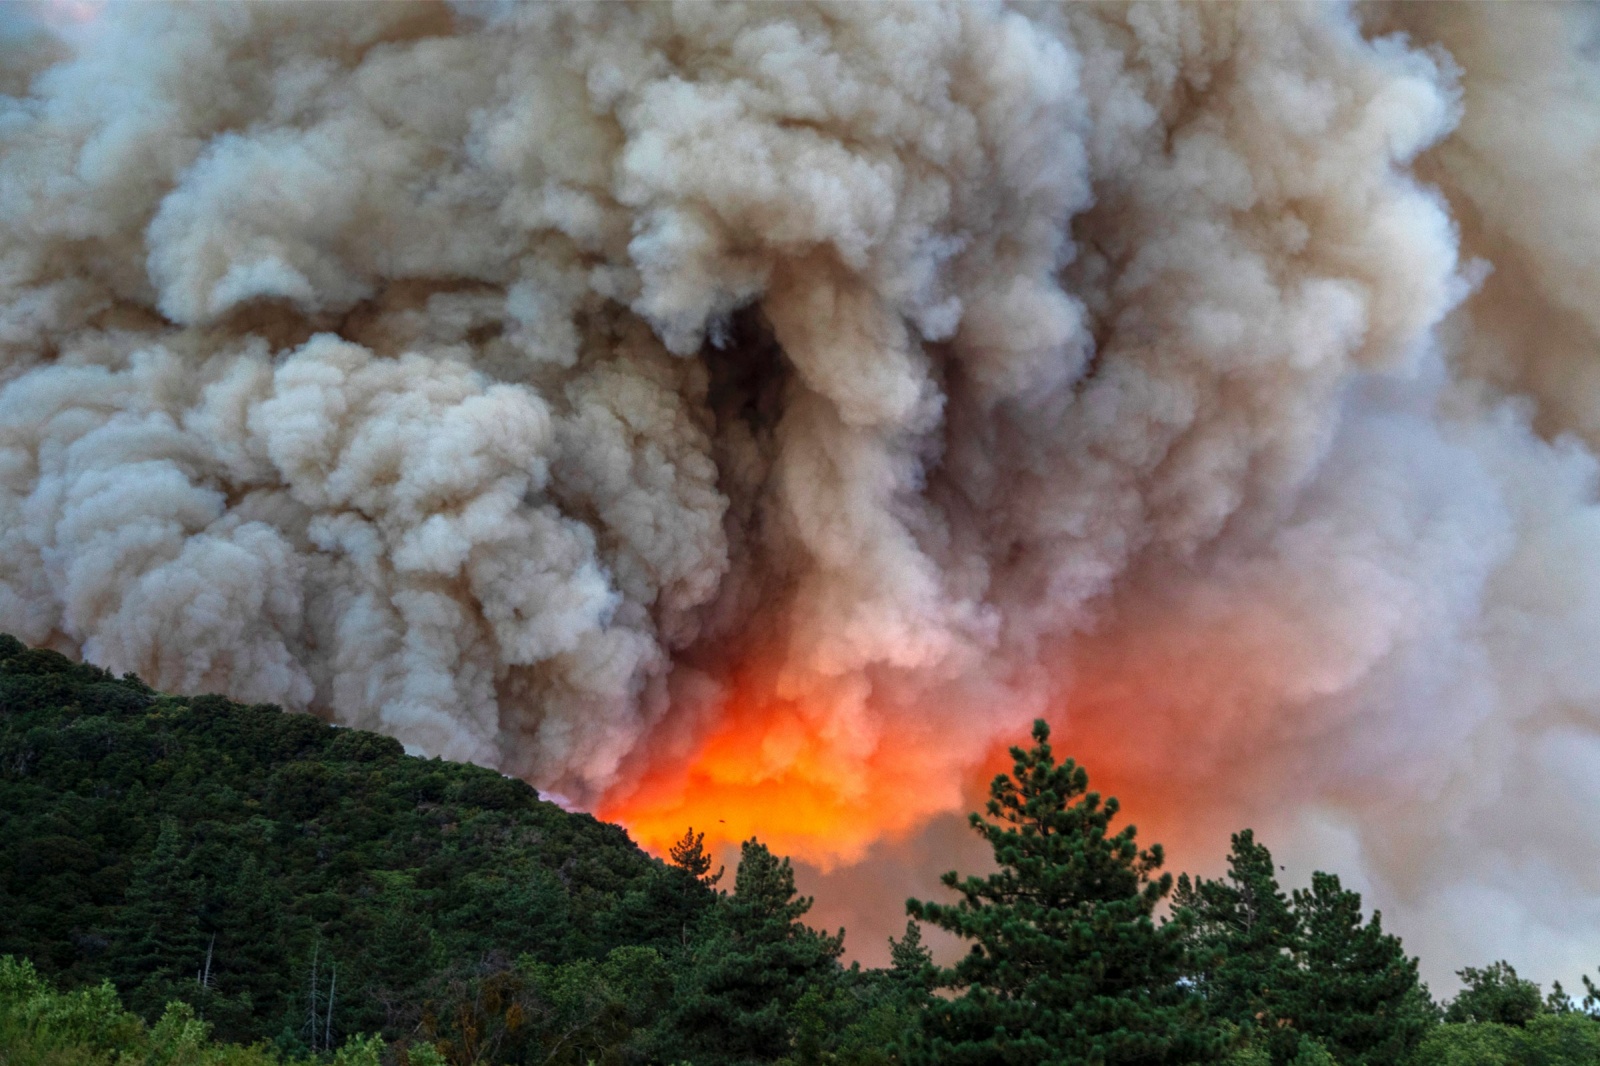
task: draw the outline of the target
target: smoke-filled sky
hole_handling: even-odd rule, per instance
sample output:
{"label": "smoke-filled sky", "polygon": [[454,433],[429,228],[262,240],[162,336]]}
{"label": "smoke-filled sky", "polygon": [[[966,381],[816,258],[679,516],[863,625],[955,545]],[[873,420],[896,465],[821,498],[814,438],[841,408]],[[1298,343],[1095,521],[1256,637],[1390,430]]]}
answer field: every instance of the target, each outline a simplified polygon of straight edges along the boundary
{"label": "smoke-filled sky", "polygon": [[1541,980],[1600,964],[1600,33],[1594,9],[1534,5],[731,5],[79,4],[8,11],[0,43],[0,629],[181,691],[219,690],[395,735],[417,751],[501,767],[660,846],[692,823],[727,842],[755,833],[809,864],[823,917],[843,918],[864,958],[936,872],[965,859],[953,822],[1037,715],[1183,866],[1216,869],[1230,829],[1253,824],[1296,874],[1331,867],[1363,889],[1443,988],[1452,969],[1504,956]]}

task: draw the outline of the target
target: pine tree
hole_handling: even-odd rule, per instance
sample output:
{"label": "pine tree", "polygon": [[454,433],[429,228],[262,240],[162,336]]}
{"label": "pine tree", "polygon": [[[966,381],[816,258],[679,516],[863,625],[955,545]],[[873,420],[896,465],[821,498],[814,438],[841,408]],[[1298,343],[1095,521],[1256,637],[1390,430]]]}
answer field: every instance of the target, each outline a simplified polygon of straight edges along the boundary
{"label": "pine tree", "polygon": [[703,847],[704,833],[695,833],[691,825],[680,840],[669,848],[669,864],[664,873],[669,876],[646,893],[650,897],[666,892],[668,898],[648,900],[657,919],[669,912],[676,917],[680,932],[676,950],[679,954],[689,950],[696,930],[709,904],[716,898],[715,887],[723,878],[725,870],[721,867],[711,874],[713,860]]}
{"label": "pine tree", "polygon": [[713,860],[703,847],[704,833],[695,834],[692,826],[687,828],[685,836],[669,848],[670,864],[684,871],[701,884],[709,888],[719,883],[725,871],[720,866],[714,875],[709,873]]}
{"label": "pine tree", "polygon": [[264,1017],[278,1017],[289,1004],[275,994],[278,976],[288,965],[282,937],[283,907],[281,889],[277,880],[266,875],[254,855],[237,848],[230,852],[223,868],[230,871],[213,923],[210,980],[202,1000],[204,1019],[212,1025],[219,1039],[245,1043],[255,1033],[257,1012]]}
{"label": "pine tree", "polygon": [[1212,1015],[1240,1026],[1245,1040],[1270,1049],[1272,1062],[1285,1063],[1300,1053],[1300,1036],[1292,1027],[1292,1005],[1301,976],[1294,956],[1299,944],[1297,920],[1277,882],[1271,852],[1247,829],[1233,836],[1227,878],[1218,881],[1180,877],[1174,897],[1175,910],[1187,923],[1195,981]]}
{"label": "pine tree", "polygon": [[113,974],[115,982],[126,991],[128,1003],[135,1011],[152,1017],[172,998],[193,998],[196,969],[203,964],[206,945],[197,916],[205,885],[194,873],[182,841],[182,833],[175,819],[163,819],[152,850],[135,868],[113,936]]}
{"label": "pine tree", "polygon": [[789,1053],[796,1035],[796,1007],[807,993],[825,989],[837,980],[844,933],[826,935],[800,923],[813,901],[797,896],[792,866],[752,838],[742,845],[733,894],[720,900],[707,917],[707,925],[682,976],[669,1016],[663,1019],[660,1050],[667,1061],[691,1061],[698,1066],[721,1066],[772,1061]]}
{"label": "pine tree", "polygon": [[1286,1012],[1300,1032],[1317,1037],[1343,1066],[1387,1066],[1404,1061],[1436,1020],[1436,1010],[1425,986],[1418,979],[1417,960],[1406,956],[1399,939],[1382,931],[1381,915],[1375,911],[1370,922],[1362,922],[1360,894],[1343,889],[1338,876],[1317,871],[1313,876],[1311,889],[1293,892],[1293,909],[1300,925],[1300,943],[1296,956],[1304,975]]}
{"label": "pine tree", "polygon": [[1222,1055],[1223,1033],[1203,1020],[1201,1000],[1182,984],[1184,952],[1180,925],[1155,923],[1151,913],[1172,887],[1171,875],[1160,874],[1161,848],[1138,849],[1133,825],[1107,835],[1119,804],[1088,791],[1088,774],[1072,760],[1055,763],[1046,722],[1037,721],[1031,750],[1013,748],[1014,769],[992,781],[986,819],[974,813],[970,822],[992,847],[999,872],[985,878],[944,875],[943,882],[963,897],[953,905],[908,900],[910,914],[973,942],[971,952],[952,969],[941,971],[940,982],[961,994],[931,1003],[906,1061],[954,1066],[1103,1066],[1214,1061]]}
{"label": "pine tree", "polygon": [[890,975],[907,1003],[916,1006],[924,1005],[930,1000],[932,991],[938,978],[938,968],[934,966],[931,952],[922,942],[920,925],[915,920],[908,920],[904,934],[899,941],[890,936],[891,960]]}

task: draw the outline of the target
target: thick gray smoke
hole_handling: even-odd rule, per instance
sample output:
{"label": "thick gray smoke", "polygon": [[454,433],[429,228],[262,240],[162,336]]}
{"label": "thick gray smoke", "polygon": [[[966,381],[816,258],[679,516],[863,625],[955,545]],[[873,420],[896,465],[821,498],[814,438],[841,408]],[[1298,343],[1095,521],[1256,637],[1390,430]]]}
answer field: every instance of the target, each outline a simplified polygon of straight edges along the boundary
{"label": "thick gray smoke", "polygon": [[179,690],[221,690],[393,734],[420,751],[497,766],[581,803],[627,804],[635,781],[686,762],[719,729],[749,742],[739,787],[778,783],[862,809],[866,835],[779,833],[776,843],[836,861],[962,803],[962,778],[1046,711],[1123,779],[1159,782],[1189,805],[1272,825],[1286,850],[1360,875],[1435,972],[1505,954],[1547,976],[1600,962],[1600,466],[1600,88],[1591,11],[1537,7],[804,5],[251,5],[112,5],[45,37],[0,32],[0,237],[0,628]]}

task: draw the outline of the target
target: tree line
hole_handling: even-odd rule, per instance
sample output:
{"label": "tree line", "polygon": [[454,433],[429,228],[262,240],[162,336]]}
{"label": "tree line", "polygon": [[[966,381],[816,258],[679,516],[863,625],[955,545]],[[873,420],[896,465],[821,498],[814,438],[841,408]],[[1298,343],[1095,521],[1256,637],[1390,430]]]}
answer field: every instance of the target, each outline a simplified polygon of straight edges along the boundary
{"label": "tree line", "polygon": [[[1600,991],[1587,979],[1581,1000],[1555,986],[1548,995],[1502,962],[1461,972],[1465,989],[1446,1005],[1436,1004],[1402,945],[1335,875],[1318,872],[1307,889],[1283,891],[1269,850],[1247,830],[1234,836],[1227,874],[1214,880],[1166,874],[1160,846],[1144,847],[1073,759],[1057,760],[1043,721],[970,822],[994,851],[992,873],[944,876],[945,899],[908,901],[909,920],[886,969],[842,965],[844,934],[810,928],[789,861],[750,839],[729,879],[691,828],[663,862],[640,852],[620,829],[541,801],[531,787],[483,769],[406,756],[395,741],[267,707],[160,694],[137,681],[0,638],[0,1066],[322,1063],[445,1066],[498,1063],[890,1066],[898,1063],[994,1066],[1222,1063],[1231,1066],[1544,1066],[1600,1062]],[[951,967],[936,966],[920,935],[924,925],[948,930],[969,947]]]}

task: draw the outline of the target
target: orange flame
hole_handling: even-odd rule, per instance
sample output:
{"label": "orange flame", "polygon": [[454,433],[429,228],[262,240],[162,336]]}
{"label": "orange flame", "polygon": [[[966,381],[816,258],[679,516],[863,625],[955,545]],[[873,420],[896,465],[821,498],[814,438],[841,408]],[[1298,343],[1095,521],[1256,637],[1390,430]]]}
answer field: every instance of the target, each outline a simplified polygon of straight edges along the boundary
{"label": "orange flame", "polygon": [[878,721],[847,737],[837,735],[836,723],[796,700],[772,695],[771,686],[748,673],[734,681],[713,725],[687,762],[676,765],[653,764],[636,774],[625,792],[615,792],[601,801],[596,815],[625,825],[642,845],[660,854],[689,827],[705,832],[709,844],[729,844],[757,836],[776,850],[825,869],[858,860],[872,843],[913,833],[931,816],[961,806],[965,775],[925,726],[905,721]]}
{"label": "orange flame", "polygon": [[[959,728],[949,719],[872,709],[855,717],[868,727],[840,736],[839,715],[823,698],[794,699],[777,696],[771,674],[748,667],[728,685],[726,696],[685,758],[660,757],[624,774],[627,784],[602,799],[596,814],[625,825],[642,845],[661,854],[691,826],[719,846],[757,836],[776,850],[824,870],[858,862],[875,843],[909,837],[938,815],[981,810],[992,777],[1011,768],[1010,746],[1030,743],[1025,722],[1010,730]],[[1232,686],[1215,675],[1238,676],[1239,662],[1186,663],[1181,671],[1129,641],[1088,642],[1074,658],[1071,696],[1050,715],[1057,758],[1072,757],[1089,770],[1091,789],[1121,802],[1120,822],[1137,824],[1140,842],[1176,845],[1175,860],[1200,847],[1212,851],[1250,816],[1252,729],[1214,704]]]}
{"label": "orange flame", "polygon": [[[794,699],[784,691],[777,653],[748,655],[691,747],[672,754],[661,744],[642,754],[648,765],[623,773],[628,784],[605,798],[596,813],[626,825],[646,847],[662,852],[691,825],[718,845],[758,836],[775,849],[823,869],[858,862],[875,843],[910,837],[937,815],[982,810],[991,777],[1012,768],[1008,748],[1029,744],[1028,700],[1007,706],[896,707],[813,691]],[[1284,702],[1285,676],[1295,670],[1269,638],[1271,627],[1246,615],[1200,633],[1179,614],[1148,608],[1047,650],[1040,657],[1054,678],[1031,677],[1048,706],[1057,758],[1071,757],[1087,768],[1093,790],[1121,801],[1120,823],[1138,825],[1140,842],[1166,844],[1176,863],[1225,852],[1228,832],[1275,817],[1275,798],[1295,794],[1295,762],[1280,755],[1284,737],[1304,725]]]}

